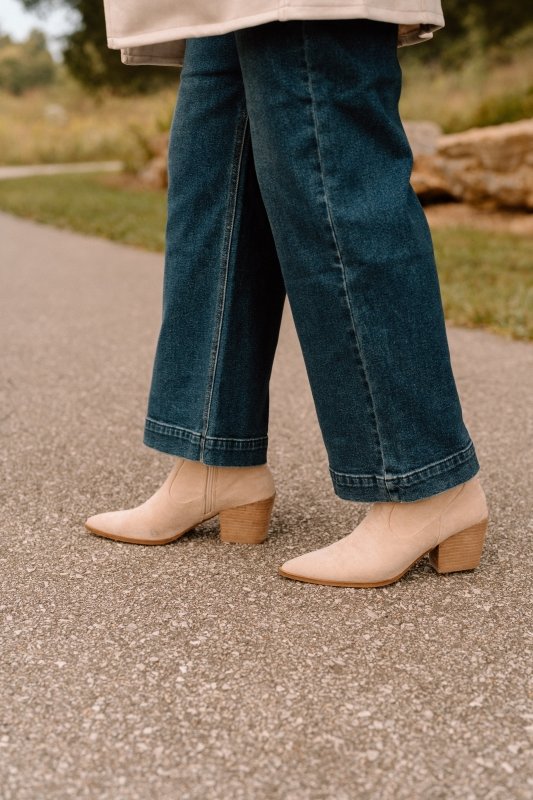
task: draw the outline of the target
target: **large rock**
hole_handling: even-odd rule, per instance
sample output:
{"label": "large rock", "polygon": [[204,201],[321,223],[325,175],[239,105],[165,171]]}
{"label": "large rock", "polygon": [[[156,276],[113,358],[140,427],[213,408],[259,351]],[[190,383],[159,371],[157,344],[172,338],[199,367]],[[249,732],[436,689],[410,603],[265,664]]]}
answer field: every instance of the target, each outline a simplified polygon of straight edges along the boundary
{"label": "large rock", "polygon": [[427,201],[449,197],[474,205],[492,208],[520,208],[529,210],[533,208],[533,118],[518,122],[473,129],[457,134],[441,135],[433,139],[433,152],[430,143],[426,138],[426,147],[422,150],[410,123],[405,125],[415,158],[411,182],[418,195]]}
{"label": "large rock", "polygon": [[417,195],[425,202],[436,202],[453,200],[454,198],[445,175],[437,166],[435,155],[424,154],[416,157],[411,177],[411,183]]}
{"label": "large rock", "polygon": [[415,160],[422,156],[430,155],[434,155],[437,149],[438,140],[442,135],[442,128],[436,123],[432,121],[404,121],[403,126],[406,132]]}
{"label": "large rock", "polygon": [[444,178],[452,195],[474,205],[533,209],[533,118],[517,122],[482,128],[475,128],[462,133],[443,136],[439,139],[435,161],[437,169]]}
{"label": "large rock", "polygon": [[427,202],[435,202],[452,199],[446,180],[435,167],[434,158],[437,151],[438,143],[442,135],[442,129],[438,124],[431,121],[405,121],[404,126],[414,158],[414,165],[411,179],[411,183],[417,195]]}

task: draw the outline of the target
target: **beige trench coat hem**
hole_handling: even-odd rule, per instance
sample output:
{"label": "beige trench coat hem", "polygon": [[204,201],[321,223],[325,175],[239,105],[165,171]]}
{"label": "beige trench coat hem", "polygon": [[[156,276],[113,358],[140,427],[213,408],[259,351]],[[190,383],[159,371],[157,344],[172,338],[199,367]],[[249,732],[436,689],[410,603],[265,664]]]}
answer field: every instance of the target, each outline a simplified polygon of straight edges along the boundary
{"label": "beige trench coat hem", "polygon": [[415,44],[432,38],[433,32],[444,27],[444,16],[440,13],[416,10],[408,11],[404,9],[396,11],[390,9],[370,8],[365,4],[360,5],[360,13],[352,4],[344,10],[337,6],[334,10],[329,6],[300,6],[271,11],[257,15],[209,24],[175,27],[124,36],[109,36],[107,42],[109,49],[121,49],[121,59],[124,64],[139,65],[182,66],[187,38],[193,38],[223,34],[240,29],[275,21],[366,18],[378,21],[397,23],[399,27],[398,34],[398,47]]}

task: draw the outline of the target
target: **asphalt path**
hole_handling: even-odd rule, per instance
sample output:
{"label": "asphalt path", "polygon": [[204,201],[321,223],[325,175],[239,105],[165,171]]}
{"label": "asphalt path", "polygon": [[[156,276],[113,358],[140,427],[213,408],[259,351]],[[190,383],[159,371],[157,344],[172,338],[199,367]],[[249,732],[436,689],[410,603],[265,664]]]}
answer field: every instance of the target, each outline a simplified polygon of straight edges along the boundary
{"label": "asphalt path", "polygon": [[87,515],[140,503],[161,484],[173,460],[142,445],[142,432],[153,354],[160,321],[162,256],[0,214],[1,446],[0,797],[4,800],[263,800],[530,800],[533,796],[531,670],[531,575],[528,559],[531,542],[533,346],[475,330],[449,329],[452,358],[467,425],[475,441],[492,516],[482,564],[476,572],[439,577],[424,561],[394,586],[370,590],[340,589],[296,583],[278,578],[277,567],[287,558],[333,541],[351,531],[366,507],[337,499],[333,492],[302,359],[290,316],[285,317],[272,380],[270,459],[278,490],[269,542],[259,547],[220,544],[214,520],[169,546],[155,548],[127,545],[91,536],[82,527]]}
{"label": "asphalt path", "polygon": [[118,172],[124,169],[123,161],[106,161],[104,162],[83,162],[48,164],[18,165],[12,166],[0,166],[0,180],[6,180],[16,178],[22,178],[40,175],[72,174],[79,173],[106,172]]}

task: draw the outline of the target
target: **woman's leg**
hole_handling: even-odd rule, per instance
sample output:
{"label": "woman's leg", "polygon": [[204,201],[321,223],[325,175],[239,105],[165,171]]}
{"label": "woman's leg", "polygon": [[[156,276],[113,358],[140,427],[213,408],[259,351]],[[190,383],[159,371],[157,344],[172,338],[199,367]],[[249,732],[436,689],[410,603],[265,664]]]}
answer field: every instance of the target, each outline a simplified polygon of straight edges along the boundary
{"label": "woman's leg", "polygon": [[170,137],[168,206],[162,323],[157,346],[144,435],[145,444],[165,452],[217,466],[243,466],[264,464],[267,458],[268,386],[278,336],[285,291],[270,227],[256,179],[241,72],[233,34],[189,40]]}
{"label": "woman's leg", "polygon": [[164,484],[140,506],[92,515],[85,524],[89,532],[128,543],[159,545],[174,541],[199,523],[220,513],[221,538],[228,542],[260,543],[267,535],[275,488],[267,463],[268,387],[285,293],[273,239],[256,178],[241,73],[233,34],[189,40],[170,138],[168,211],[162,324],[157,347],[145,429],[145,444],[178,457]]}
{"label": "woman's leg", "polygon": [[235,34],[246,94],[255,163],[261,192],[268,213],[329,459],[334,490],[342,498],[358,501],[414,501],[440,493],[472,478],[479,468],[472,441],[465,426],[451,366],[432,242],[425,215],[411,186],[412,153],[398,113],[402,74],[397,56],[397,25],[367,20],[274,23],[242,30]]}

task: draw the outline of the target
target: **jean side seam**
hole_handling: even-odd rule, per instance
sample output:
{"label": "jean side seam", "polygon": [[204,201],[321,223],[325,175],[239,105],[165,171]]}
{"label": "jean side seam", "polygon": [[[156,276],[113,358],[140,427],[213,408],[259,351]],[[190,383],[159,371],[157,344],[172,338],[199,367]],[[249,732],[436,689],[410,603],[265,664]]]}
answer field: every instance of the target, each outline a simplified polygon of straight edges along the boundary
{"label": "jean side seam", "polygon": [[208,390],[202,424],[203,433],[200,443],[200,460],[203,456],[209,427],[211,410],[222,332],[226,299],[231,249],[236,212],[239,183],[248,121],[246,109],[238,122],[234,147],[234,155],[230,180],[228,204],[226,214],[225,235],[222,252],[223,268],[219,283],[217,310],[215,325],[216,333],[210,359],[208,379]]}
{"label": "jean side seam", "polygon": [[316,112],[316,101],[313,91],[312,74],[305,31],[305,22],[302,22],[303,47],[309,93],[311,100],[311,109],[320,173],[328,220],[334,244],[341,268],[343,288],[348,307],[357,356],[360,363],[371,407],[374,424],[373,428],[376,436],[382,464],[383,476],[386,474],[384,454],[375,405],[367,369],[364,359],[355,321],[355,316],[348,292],[345,264],[342,257],[331,210],[327,194],[324,169],[321,155],[318,120]]}

